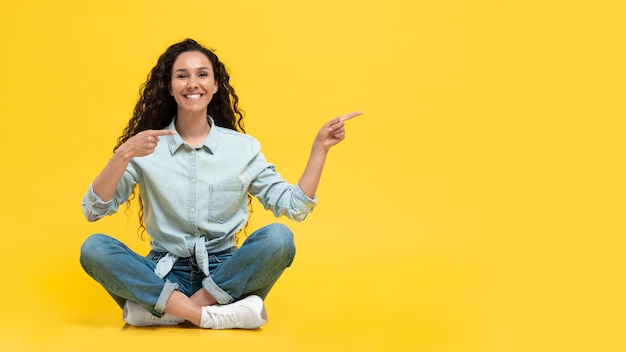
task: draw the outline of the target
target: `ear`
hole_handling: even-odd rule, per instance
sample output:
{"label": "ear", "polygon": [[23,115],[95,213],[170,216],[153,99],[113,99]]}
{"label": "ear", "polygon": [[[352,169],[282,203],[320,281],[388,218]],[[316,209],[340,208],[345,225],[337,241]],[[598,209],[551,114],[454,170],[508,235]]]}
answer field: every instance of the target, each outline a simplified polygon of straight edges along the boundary
{"label": "ear", "polygon": [[173,96],[173,92],[171,87],[171,83],[169,84],[168,85],[168,90],[171,96]]}

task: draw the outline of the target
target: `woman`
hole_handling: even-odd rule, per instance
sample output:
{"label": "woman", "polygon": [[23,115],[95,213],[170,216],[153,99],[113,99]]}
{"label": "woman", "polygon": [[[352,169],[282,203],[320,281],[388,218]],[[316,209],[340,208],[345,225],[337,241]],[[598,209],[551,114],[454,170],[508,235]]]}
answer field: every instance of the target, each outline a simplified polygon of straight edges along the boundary
{"label": "woman", "polygon": [[118,211],[119,206],[133,198],[138,185],[141,227],[151,236],[151,251],[146,257],[139,255],[114,238],[101,234],[91,235],[82,245],[80,261],[86,272],[102,285],[123,309],[125,321],[132,326],[175,325],[186,320],[200,327],[216,329],[238,328],[255,329],[267,323],[263,300],[284,270],[293,260],[295,250],[292,232],[282,224],[272,224],[251,233],[240,247],[236,247],[236,235],[248,222],[248,195],[253,196],[276,215],[302,221],[316,206],[315,194],[329,149],[345,138],[344,121],[360,114],[353,113],[336,118],[325,124],[316,136],[307,165],[297,185],[287,183],[265,159],[256,140],[245,133],[236,95],[225,67],[214,53],[189,38],[169,47],[149,74],[132,117],[114,149],[114,155],[90,186],[82,201],[83,212],[90,222]]}

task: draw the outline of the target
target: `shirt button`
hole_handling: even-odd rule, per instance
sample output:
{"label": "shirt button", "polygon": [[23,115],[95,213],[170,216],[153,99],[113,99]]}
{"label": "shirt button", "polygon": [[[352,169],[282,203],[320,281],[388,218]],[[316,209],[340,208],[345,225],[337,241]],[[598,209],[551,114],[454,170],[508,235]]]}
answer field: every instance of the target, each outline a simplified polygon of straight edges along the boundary
{"label": "shirt button", "polygon": [[195,183],[196,181],[195,177],[194,179],[193,177],[191,180],[192,183]]}
{"label": "shirt button", "polygon": [[191,153],[193,155],[195,155],[195,150],[192,150]]}
{"label": "shirt button", "polygon": [[195,212],[195,208],[191,208],[190,210],[191,212]]}

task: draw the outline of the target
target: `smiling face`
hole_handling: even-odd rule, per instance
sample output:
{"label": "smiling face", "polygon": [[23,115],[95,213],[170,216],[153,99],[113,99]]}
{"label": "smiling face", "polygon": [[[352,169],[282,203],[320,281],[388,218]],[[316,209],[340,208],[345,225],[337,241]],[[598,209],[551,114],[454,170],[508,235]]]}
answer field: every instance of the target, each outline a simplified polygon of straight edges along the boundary
{"label": "smiling face", "polygon": [[170,93],[174,98],[178,106],[178,114],[189,113],[204,113],[206,116],[207,107],[213,96],[217,91],[218,87],[211,62],[205,55],[197,51],[188,51],[183,53],[178,56],[172,67],[172,72],[170,84]]}

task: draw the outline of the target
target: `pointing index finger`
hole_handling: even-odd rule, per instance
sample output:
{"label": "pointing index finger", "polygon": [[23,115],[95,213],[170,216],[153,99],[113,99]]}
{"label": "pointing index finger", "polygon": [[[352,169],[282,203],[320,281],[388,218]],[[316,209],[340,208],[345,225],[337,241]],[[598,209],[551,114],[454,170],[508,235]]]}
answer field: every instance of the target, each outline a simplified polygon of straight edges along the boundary
{"label": "pointing index finger", "polygon": [[158,131],[153,131],[152,135],[155,136],[159,136],[172,135],[176,133],[176,131],[172,130],[156,130]]}
{"label": "pointing index finger", "polygon": [[357,112],[353,112],[342,116],[338,119],[342,122],[353,118],[362,114],[363,113],[359,111],[355,111]]}

